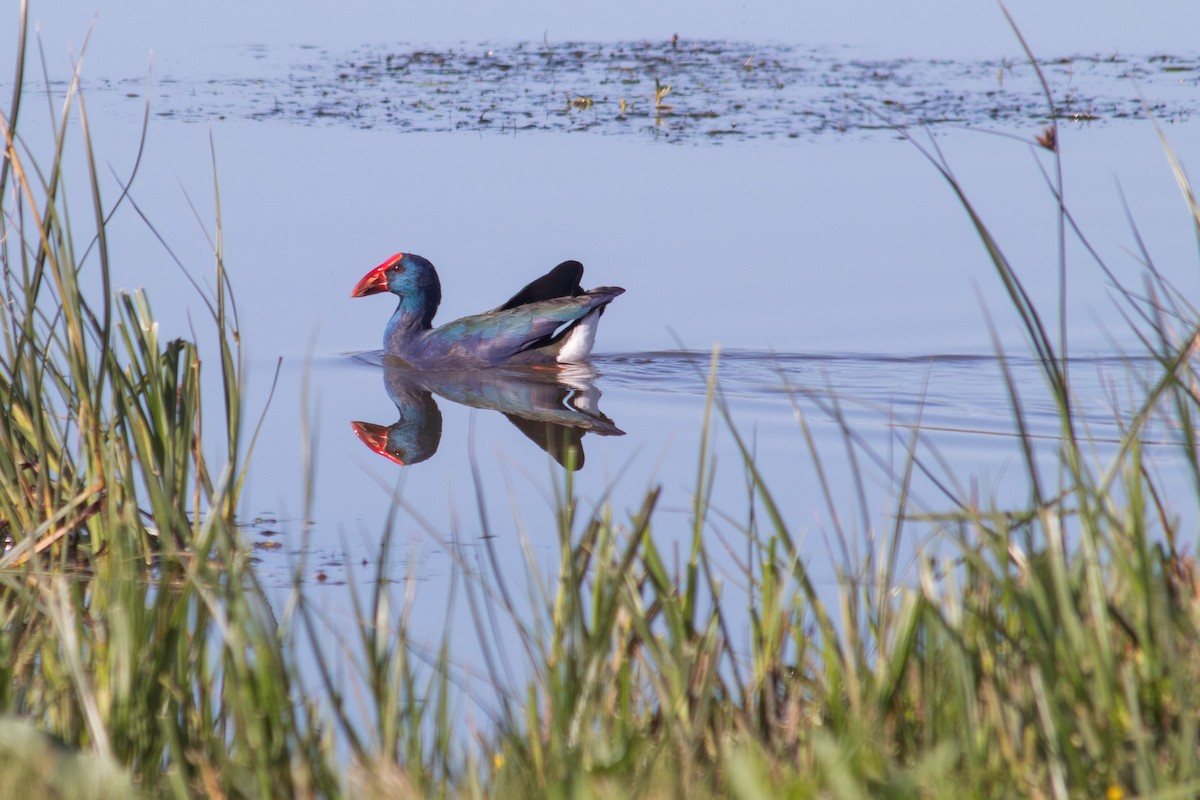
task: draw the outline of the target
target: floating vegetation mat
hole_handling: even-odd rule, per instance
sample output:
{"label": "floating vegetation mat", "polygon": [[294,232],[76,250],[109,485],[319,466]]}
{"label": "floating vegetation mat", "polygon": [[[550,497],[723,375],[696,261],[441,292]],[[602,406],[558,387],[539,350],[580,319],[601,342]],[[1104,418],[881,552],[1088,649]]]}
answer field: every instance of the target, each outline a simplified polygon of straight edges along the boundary
{"label": "floating vegetation mat", "polygon": [[[438,50],[399,46],[334,54],[310,47],[277,78],[236,79],[191,83],[169,98],[162,114],[193,119],[230,115],[350,125],[408,132],[483,131],[583,131],[694,142],[811,137],[887,129],[891,123],[1029,128],[1046,122],[1046,105],[1031,66],[1019,60],[863,60],[841,51],[803,47],[676,39],[658,42],[480,45]],[[1153,115],[1166,122],[1187,120],[1200,105],[1200,57],[1108,55],[1058,58],[1042,62],[1060,117],[1086,125]],[[263,51],[256,56],[260,67],[279,57]]]}

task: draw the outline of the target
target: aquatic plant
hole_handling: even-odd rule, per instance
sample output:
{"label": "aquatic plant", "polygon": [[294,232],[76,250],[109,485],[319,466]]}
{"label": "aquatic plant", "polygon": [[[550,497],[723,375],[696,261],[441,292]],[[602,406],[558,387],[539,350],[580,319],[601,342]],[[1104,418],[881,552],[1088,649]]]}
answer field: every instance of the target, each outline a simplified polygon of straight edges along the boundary
{"label": "aquatic plant", "polygon": [[[0,261],[4,268],[4,303],[0,310],[4,349],[0,357],[0,391],[7,411],[0,423],[0,520],[10,544],[2,563],[15,566],[39,552],[86,557],[107,550],[149,561],[162,551],[228,546],[228,532],[237,502],[242,417],[236,310],[230,297],[219,240],[215,249],[216,280],[214,297],[202,297],[213,323],[224,390],[224,457],[214,469],[201,444],[200,361],[195,343],[181,339],[162,341],[146,295],[113,291],[113,262],[107,232],[110,219],[128,199],[128,178],[112,203],[105,204],[77,71],[68,85],[59,118],[53,119],[53,148],[47,165],[24,147],[17,132],[24,62],[21,57],[12,109],[0,122],[5,151],[0,178]],[[64,165],[74,115],[88,169],[86,189],[91,203],[90,234],[78,239],[79,220],[72,223]]]}
{"label": "aquatic plant", "polygon": [[654,103],[656,115],[666,112],[670,112],[674,107],[663,102],[667,96],[671,93],[672,88],[670,84],[662,84],[656,76],[655,81],[655,90]]}

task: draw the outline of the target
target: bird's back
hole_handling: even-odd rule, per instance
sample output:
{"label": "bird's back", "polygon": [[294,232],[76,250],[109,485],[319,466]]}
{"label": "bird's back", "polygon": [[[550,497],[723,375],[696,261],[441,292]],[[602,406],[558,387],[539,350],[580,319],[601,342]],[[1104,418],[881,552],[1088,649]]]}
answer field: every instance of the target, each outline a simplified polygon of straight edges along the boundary
{"label": "bird's back", "polygon": [[478,369],[505,363],[522,364],[550,363],[583,360],[590,351],[595,335],[595,323],[603,307],[625,290],[616,287],[602,287],[576,295],[523,303],[456,320],[424,333],[408,342],[404,352],[393,353],[417,367],[444,369]]}

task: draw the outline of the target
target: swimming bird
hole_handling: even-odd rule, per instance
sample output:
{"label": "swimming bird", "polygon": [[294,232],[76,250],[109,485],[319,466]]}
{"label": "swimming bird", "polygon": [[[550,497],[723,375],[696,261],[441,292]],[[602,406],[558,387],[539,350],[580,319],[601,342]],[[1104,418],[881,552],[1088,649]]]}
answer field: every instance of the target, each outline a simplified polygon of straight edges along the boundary
{"label": "swimming bird", "polygon": [[599,318],[607,304],[625,291],[618,287],[601,287],[585,292],[580,284],[584,266],[577,261],[565,261],[523,288],[509,300],[491,311],[459,319],[436,328],[431,323],[441,301],[441,285],[433,264],[425,258],[411,253],[397,253],[366,274],[353,289],[350,297],[361,297],[387,291],[399,296],[399,305],[384,330],[384,351],[412,367],[425,370],[471,370],[503,365],[545,365],[584,362],[592,350]]}

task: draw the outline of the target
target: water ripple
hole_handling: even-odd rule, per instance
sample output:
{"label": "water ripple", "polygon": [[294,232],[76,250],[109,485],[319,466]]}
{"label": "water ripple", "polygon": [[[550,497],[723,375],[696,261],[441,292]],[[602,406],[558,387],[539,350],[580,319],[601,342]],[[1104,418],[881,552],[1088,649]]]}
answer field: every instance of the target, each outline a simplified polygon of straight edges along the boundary
{"label": "water ripple", "polygon": [[[953,433],[1013,435],[1016,421],[1004,371],[1010,376],[1026,425],[1034,435],[1055,438],[1061,433],[1058,406],[1049,390],[1041,363],[1035,358],[960,354],[909,355],[776,353],[756,351],[734,351],[721,354],[717,371],[719,389],[734,409],[749,409],[764,402],[787,402],[799,413],[832,420],[839,416],[853,424],[921,425],[922,429]],[[1086,425],[1093,440],[1117,440],[1135,412],[1135,399],[1145,397],[1143,386],[1156,369],[1153,359],[1109,356],[1072,359],[1069,366],[1077,422]],[[659,351],[602,355],[593,359],[601,374],[600,385],[638,392],[700,396],[708,391],[711,355],[700,351]],[[1145,431],[1149,440],[1173,444],[1178,437],[1153,422]]]}

